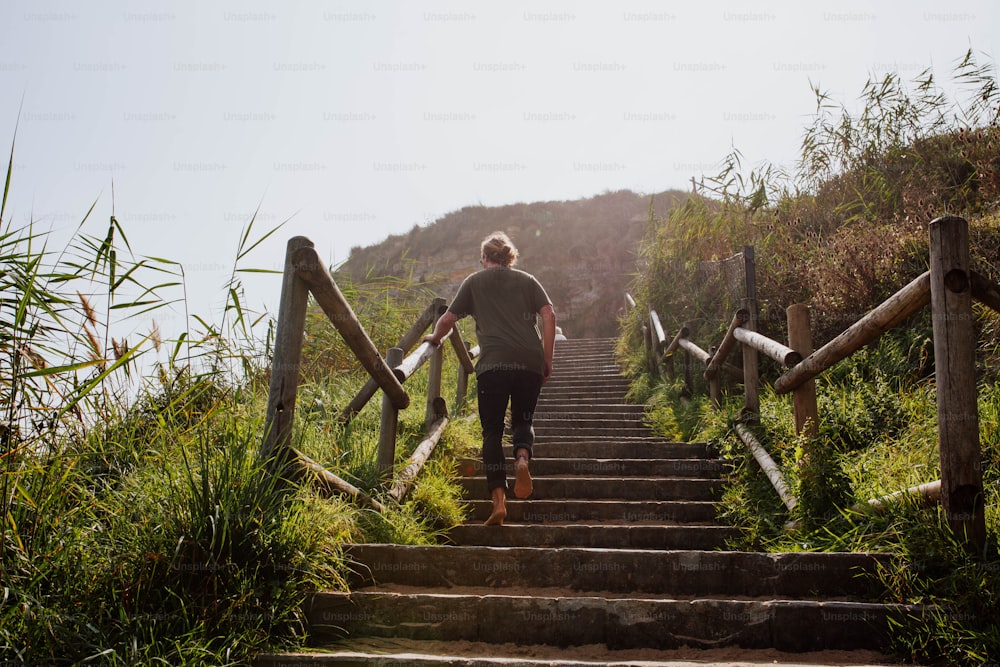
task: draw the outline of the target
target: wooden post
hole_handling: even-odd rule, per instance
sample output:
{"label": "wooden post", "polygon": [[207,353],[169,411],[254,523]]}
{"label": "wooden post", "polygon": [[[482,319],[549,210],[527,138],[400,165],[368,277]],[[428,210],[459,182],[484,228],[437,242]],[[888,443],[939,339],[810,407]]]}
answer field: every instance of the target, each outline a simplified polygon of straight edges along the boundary
{"label": "wooden post", "polygon": [[[398,422],[398,411],[388,393],[383,393],[376,467],[381,476],[391,475],[394,466],[395,456],[395,450]],[[404,354],[402,348],[390,348],[386,355],[386,363],[392,369],[402,363]]]}
{"label": "wooden post", "polygon": [[684,378],[687,396],[693,396],[694,392],[692,357],[691,353],[685,348],[684,363]]}
{"label": "wooden post", "polygon": [[[815,380],[810,379],[794,390],[793,395],[793,400],[796,429],[796,433],[802,434],[803,430],[808,428],[807,436],[814,437],[818,435],[818,413],[815,384]],[[793,304],[786,309],[786,314],[788,326],[789,346],[805,358],[813,353],[812,344],[810,314],[808,306],[804,304]]]}
{"label": "wooden post", "polygon": [[[709,392],[712,405],[717,409],[721,406],[720,389],[720,378],[718,372],[710,376],[708,380],[709,384]],[[708,350],[712,358],[717,354],[718,348],[717,346],[713,346]]]}
{"label": "wooden post", "polygon": [[429,359],[426,409],[425,414],[425,429],[429,432],[432,426],[438,419],[438,413],[441,408],[441,384],[443,361],[443,345],[438,345]]}
{"label": "wooden post", "polygon": [[[758,421],[760,410],[759,385],[759,363],[758,352],[753,348],[747,345],[741,345],[743,357],[743,378],[745,398],[744,411],[744,420],[748,422]],[[744,328],[756,332],[758,328],[759,315],[757,303],[756,288],[755,261],[754,250],[752,246],[745,246],[743,250],[744,264],[744,272],[746,295],[742,303],[741,308],[747,311],[748,315]]]}
{"label": "wooden post", "polygon": [[975,335],[971,303],[971,281],[969,271],[968,225],[964,218],[949,216],[936,219],[930,223],[930,284],[934,343],[941,479],[941,496],[948,523],[958,537],[980,550],[984,547],[986,540],[982,470],[982,454],[980,449],[975,362]]}
{"label": "wooden post", "polygon": [[[458,364],[456,388],[455,410],[456,412],[461,409],[465,402],[468,388],[468,380],[470,372],[466,370],[462,363]],[[468,357],[468,351],[471,347],[469,342],[463,341],[463,346],[467,351]]]}
{"label": "wooden post", "polygon": [[643,338],[646,366],[650,373],[654,373],[654,363],[652,353],[651,332],[648,324],[642,324],[641,329]]}
{"label": "wooden post", "polygon": [[685,339],[689,334],[689,327],[685,323],[667,346],[663,353],[668,376],[672,381],[675,376],[675,372],[673,360],[673,354],[680,345],[681,340]]}
{"label": "wooden post", "polygon": [[650,337],[654,363],[654,371],[662,378],[664,374],[664,366],[663,357],[666,344],[664,331],[658,315],[655,310],[650,310],[649,316],[650,326]]}
{"label": "wooden post", "polygon": [[715,351],[712,355],[706,369],[705,374],[706,379],[711,379],[711,376],[717,374],[719,369],[725,362],[726,358],[737,341],[734,334],[736,328],[740,327],[749,317],[749,312],[740,308],[734,316],[722,341]]}
{"label": "wooden post", "polygon": [[314,244],[307,238],[298,236],[289,240],[287,244],[272,363],[261,457],[265,460],[273,456],[278,457],[280,467],[289,453],[293,429],[295,405],[300,374],[301,356],[309,291],[305,282],[299,277],[294,265],[294,257],[300,248],[311,248]]}

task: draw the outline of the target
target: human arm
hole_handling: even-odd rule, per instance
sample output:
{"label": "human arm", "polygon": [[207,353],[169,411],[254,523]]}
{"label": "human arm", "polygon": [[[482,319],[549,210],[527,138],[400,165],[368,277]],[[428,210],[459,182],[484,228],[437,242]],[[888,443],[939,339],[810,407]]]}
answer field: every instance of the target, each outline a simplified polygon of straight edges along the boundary
{"label": "human arm", "polygon": [[556,318],[554,310],[550,304],[546,304],[536,312],[541,317],[542,327],[542,340],[545,364],[545,370],[543,378],[543,383],[551,377],[553,370],[553,359],[555,336],[556,322]]}
{"label": "human arm", "polygon": [[452,329],[459,318],[454,313],[449,310],[440,316],[435,325],[433,332],[429,335],[423,338],[423,342],[428,342],[436,346],[440,345],[442,341],[450,335]]}

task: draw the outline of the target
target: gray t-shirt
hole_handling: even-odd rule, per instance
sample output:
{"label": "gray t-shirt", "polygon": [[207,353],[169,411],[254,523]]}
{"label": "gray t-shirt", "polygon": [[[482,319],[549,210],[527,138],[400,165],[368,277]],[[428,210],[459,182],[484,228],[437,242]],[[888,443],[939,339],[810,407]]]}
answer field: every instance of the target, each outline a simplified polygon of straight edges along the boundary
{"label": "gray t-shirt", "polygon": [[449,309],[458,319],[471,314],[475,320],[480,352],[476,365],[477,375],[492,370],[527,370],[544,375],[544,354],[542,344],[534,327],[536,312],[551,302],[541,284],[529,273],[508,267],[490,267],[469,275],[462,283]]}

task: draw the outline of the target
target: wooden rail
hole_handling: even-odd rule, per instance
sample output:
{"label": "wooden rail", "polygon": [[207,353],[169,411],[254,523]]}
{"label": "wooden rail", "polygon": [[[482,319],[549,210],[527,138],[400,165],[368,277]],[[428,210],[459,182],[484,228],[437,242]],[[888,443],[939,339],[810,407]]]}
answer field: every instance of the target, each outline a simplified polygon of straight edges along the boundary
{"label": "wooden rail", "polygon": [[[795,303],[786,310],[789,340],[787,345],[756,332],[756,298],[752,248],[743,249],[747,262],[747,294],[720,344],[710,354],[688,339],[691,331],[685,324],[668,344],[656,311],[650,308],[648,322],[643,325],[645,349],[650,372],[673,375],[672,355],[682,348],[689,366],[691,359],[704,363],[712,402],[719,405],[719,370],[728,368],[727,358],[738,341],[743,349],[744,408],[742,418],[735,425],[736,431],[755,456],[789,510],[796,504],[777,468],[741,421],[755,421],[759,412],[757,354],[765,354],[788,369],[772,383],[776,394],[793,393],[796,432],[815,436],[819,431],[814,378],[926,307],[931,306],[935,357],[941,478],[868,503],[879,508],[903,493],[941,502],[951,529],[962,540],[981,551],[986,539],[984,502],[975,369],[975,338],[971,305],[973,299],[1000,312],[1000,286],[969,269],[968,224],[963,218],[948,216],[930,222],[930,270],[920,275],[819,349],[813,352],[808,306]],[[819,447],[816,437],[806,438],[806,447]],[[631,295],[625,300],[635,308]],[[688,379],[688,391],[694,390]]]}
{"label": "wooden rail", "polygon": [[[401,500],[435,447],[449,421],[446,403],[440,394],[443,350],[423,342],[409,356],[405,355],[446,308],[444,300],[435,298],[394,348],[383,359],[315,250],[313,243],[305,237],[294,237],[287,242],[263,441],[261,447],[261,458],[274,462],[275,472],[294,480],[310,480],[327,493],[342,495],[382,512],[384,505],[295,449],[292,444],[295,407],[299,381],[306,311],[310,293],[371,377],[369,381],[340,415],[347,422],[363,408],[378,389],[383,390],[383,398],[377,466],[385,481],[390,499]],[[402,386],[424,363],[429,363],[425,419],[427,435],[395,480],[391,479],[395,464],[398,412],[410,404],[411,397]],[[460,406],[464,402],[470,374],[478,348],[468,349],[457,328],[453,328],[450,338],[459,360],[455,405]]]}

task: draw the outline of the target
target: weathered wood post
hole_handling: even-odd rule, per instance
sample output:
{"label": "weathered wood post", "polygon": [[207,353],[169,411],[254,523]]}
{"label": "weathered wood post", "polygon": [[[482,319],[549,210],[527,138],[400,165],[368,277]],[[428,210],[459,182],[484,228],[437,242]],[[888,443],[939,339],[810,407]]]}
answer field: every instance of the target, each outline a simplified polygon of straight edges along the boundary
{"label": "weathered wood post", "polygon": [[434,350],[428,362],[428,374],[427,395],[425,415],[425,429],[428,433],[432,426],[437,420],[442,409],[441,385],[443,362],[443,345],[438,345]]}
{"label": "weathered wood post", "polygon": [[273,355],[261,456],[265,460],[275,456],[278,467],[283,466],[289,453],[294,421],[295,406],[299,381],[305,321],[309,292],[307,284],[299,277],[294,265],[294,258],[298,249],[314,247],[307,237],[297,236],[289,240],[287,244]]}
{"label": "weathered wood post", "polygon": [[[810,438],[818,435],[818,412],[816,395],[815,380],[810,379],[797,387],[793,392],[793,401],[796,429],[796,433],[802,434],[804,429],[808,429],[807,434]],[[789,347],[801,354],[803,359],[807,358],[813,352],[811,331],[810,312],[808,306],[804,304],[793,304],[786,309],[786,314],[788,327]]]}
{"label": "weathered wood post", "polygon": [[681,340],[685,338],[689,335],[689,328],[686,322],[678,332],[673,339],[667,346],[663,353],[666,369],[668,376],[672,381],[675,377],[674,361],[673,357],[674,353],[680,345]]}
{"label": "weathered wood post", "polygon": [[[398,410],[389,396],[383,392],[379,435],[376,465],[379,475],[388,475],[392,473],[395,460],[395,449],[398,426]],[[390,348],[386,355],[386,363],[391,369],[398,366],[403,362],[404,354],[402,348]]]}
{"label": "weathered wood post", "polygon": [[[455,411],[461,409],[465,402],[468,389],[468,381],[470,373],[465,368],[463,364],[459,362],[457,371]],[[467,356],[471,346],[469,342],[463,341],[462,345],[467,350]]]}
{"label": "weathered wood post", "polygon": [[942,501],[949,526],[961,539],[980,550],[984,547],[986,540],[982,470],[982,455],[980,447],[975,366],[975,335],[971,305],[971,280],[969,270],[968,224],[963,218],[949,216],[936,219],[930,223],[930,281],[935,363]]}
{"label": "weathered wood post", "polygon": [[652,351],[651,332],[651,328],[647,322],[641,325],[644,346],[645,358],[647,368],[650,373],[655,373],[655,364]]}
{"label": "weathered wood post", "polygon": [[653,369],[661,380],[665,372],[663,358],[664,356],[664,348],[666,344],[664,331],[658,315],[655,310],[650,310],[649,315],[651,348],[653,356]]}
{"label": "weathered wood post", "polygon": [[[742,345],[745,401],[743,412],[745,421],[751,422],[759,419],[760,408],[759,387],[759,362],[757,350],[748,345]],[[753,246],[745,246],[743,250],[745,283],[746,295],[740,307],[748,312],[748,317],[743,327],[755,333],[758,329],[759,315],[756,292],[755,259]]]}
{"label": "weathered wood post", "polygon": [[627,292],[626,292],[624,296],[625,301],[624,312],[627,318],[630,314],[636,308],[636,304],[632,296]]}
{"label": "weathered wood post", "polygon": [[694,392],[694,383],[693,374],[692,355],[685,347],[684,360],[684,379],[686,390],[686,395],[693,398]]}
{"label": "weathered wood post", "polygon": [[[712,406],[718,409],[721,405],[721,380],[718,373],[713,373],[708,377],[710,398]],[[718,346],[711,346],[709,352],[711,356],[710,358],[714,358],[718,351]]]}

